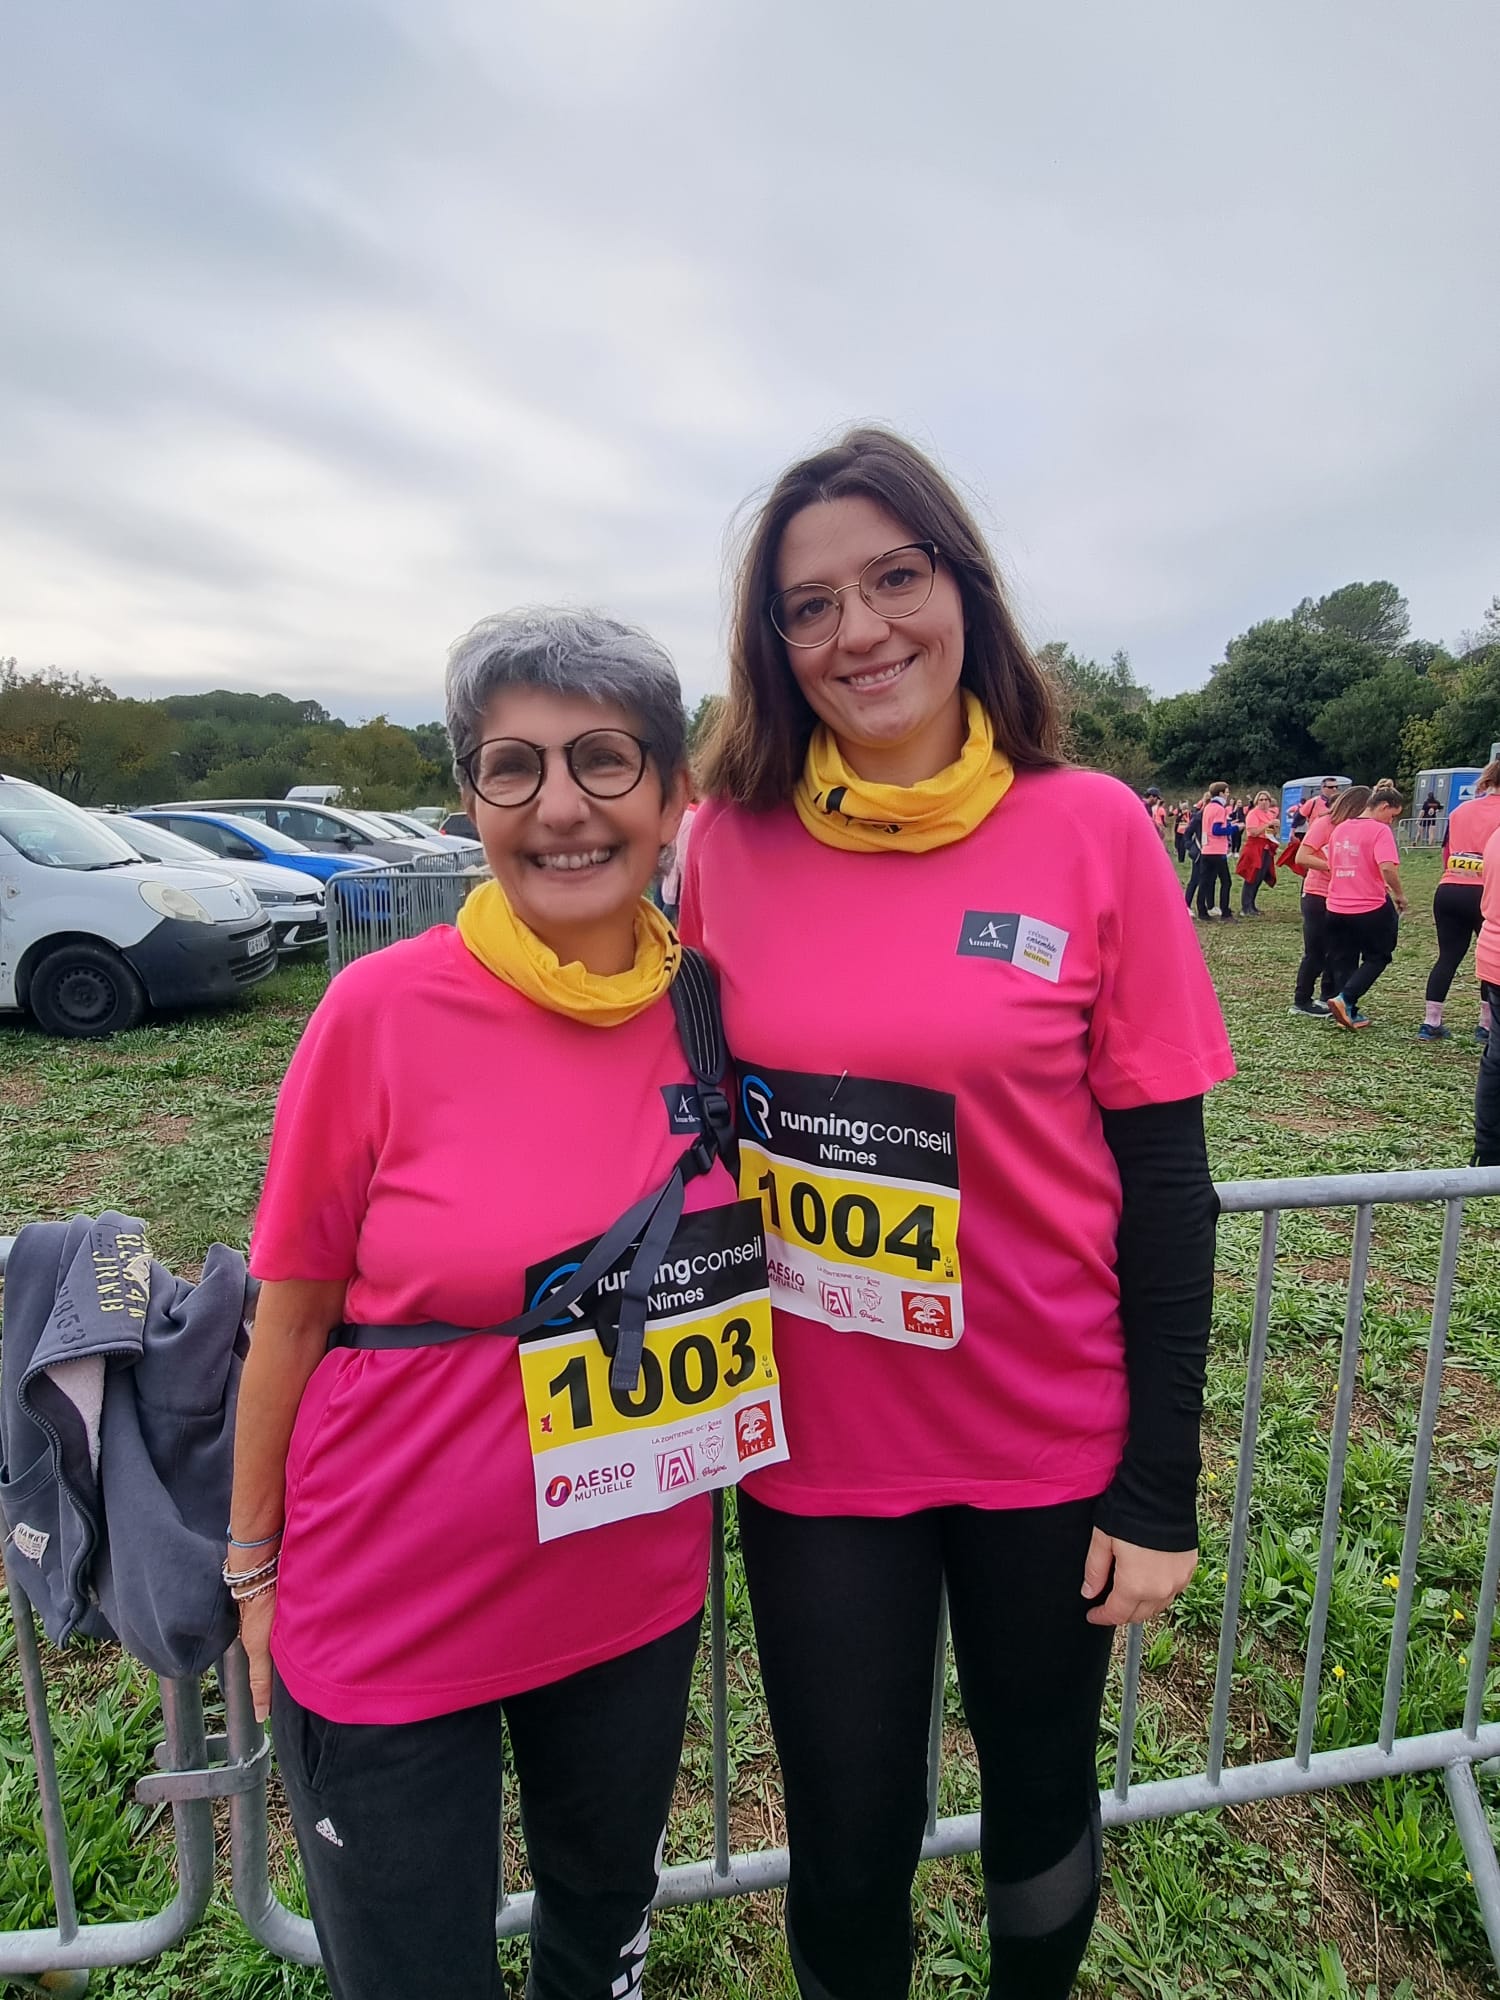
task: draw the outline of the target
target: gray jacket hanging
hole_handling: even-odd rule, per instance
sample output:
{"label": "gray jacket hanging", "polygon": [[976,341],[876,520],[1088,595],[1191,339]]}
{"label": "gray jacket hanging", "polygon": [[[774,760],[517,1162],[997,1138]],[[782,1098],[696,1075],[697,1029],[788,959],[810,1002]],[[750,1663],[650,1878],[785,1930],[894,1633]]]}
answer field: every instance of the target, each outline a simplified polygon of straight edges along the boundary
{"label": "gray jacket hanging", "polygon": [[0,1348],[0,1502],[15,1576],[57,1645],[78,1634],[117,1642],[158,1674],[181,1676],[206,1670],[236,1636],[236,1616],[220,1576],[231,1482],[235,1403],[246,1347],[246,1265],[240,1253],[214,1244],[197,1284],[175,1276],[151,1258],[142,1222],[108,1212],[23,1228],[6,1265]]}

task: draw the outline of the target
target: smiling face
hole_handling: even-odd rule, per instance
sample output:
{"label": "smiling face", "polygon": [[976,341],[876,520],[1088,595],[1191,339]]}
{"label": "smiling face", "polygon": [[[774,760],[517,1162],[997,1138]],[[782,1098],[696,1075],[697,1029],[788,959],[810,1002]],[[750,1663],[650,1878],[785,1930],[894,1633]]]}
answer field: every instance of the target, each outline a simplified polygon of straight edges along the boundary
{"label": "smiling face", "polygon": [[[963,745],[964,725],[958,690],[964,654],[964,616],[957,584],[940,555],[931,595],[922,609],[896,620],[884,617],[865,602],[857,588],[844,590],[842,619],[833,635],[820,646],[785,648],[789,668],[812,711],[830,728],[847,762],[861,777],[908,786],[931,776],[956,759]],[[776,589],[783,592],[802,584],[853,585],[871,560],[917,539],[911,527],[865,496],[853,496],[805,507],[789,520],[782,536],[775,567]]]}
{"label": "smiling face", "polygon": [[666,788],[650,758],[638,783],[622,797],[596,800],[575,783],[560,747],[591,730],[614,729],[639,734],[639,720],[620,706],[538,688],[512,687],[500,691],[486,708],[480,743],[503,736],[549,747],[542,784],[534,799],[518,807],[495,806],[466,787],[464,795],[491,870],[517,917],[566,963],[580,961],[593,973],[626,971],[634,959],[634,925],[638,905],[657,868],[662,847],[676,838],[686,794],[685,773]]}

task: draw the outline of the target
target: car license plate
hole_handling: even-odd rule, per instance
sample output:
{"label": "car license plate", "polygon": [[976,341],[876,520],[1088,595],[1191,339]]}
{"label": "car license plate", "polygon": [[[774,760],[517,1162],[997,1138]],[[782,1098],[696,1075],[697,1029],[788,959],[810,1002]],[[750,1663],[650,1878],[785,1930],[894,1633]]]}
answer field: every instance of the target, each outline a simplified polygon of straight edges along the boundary
{"label": "car license plate", "polygon": [[248,957],[253,957],[270,948],[272,941],[272,930],[268,927],[252,935],[246,942],[246,952]]}

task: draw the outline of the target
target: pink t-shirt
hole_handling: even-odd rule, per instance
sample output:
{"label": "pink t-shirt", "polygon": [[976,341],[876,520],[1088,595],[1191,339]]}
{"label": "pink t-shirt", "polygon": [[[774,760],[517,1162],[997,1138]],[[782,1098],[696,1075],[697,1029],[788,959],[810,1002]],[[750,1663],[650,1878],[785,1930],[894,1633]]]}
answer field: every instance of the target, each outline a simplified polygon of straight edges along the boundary
{"label": "pink t-shirt", "polygon": [[[954,1146],[910,1158],[902,1171],[914,1181],[958,1180],[961,1338],[943,1348],[946,1299],[923,1289],[919,1263],[941,1279],[914,1226],[896,1234],[915,1271],[902,1300],[919,1345],[854,1330],[862,1308],[858,1285],[807,1286],[808,1311],[792,1310],[773,1270],[777,1353],[791,1460],[746,1482],[757,1498],[791,1513],[893,1515],[945,1504],[1023,1507],[1097,1495],[1110,1482],[1122,1448],[1128,1406],[1115,1267],[1121,1188],[1099,1112],[1194,1096],[1234,1072],[1222,1019],[1173,867],[1132,792],[1101,773],[1020,771],[1003,802],[967,839],[922,855],[846,852],[814,840],[789,806],[758,814],[715,802],[701,812],[686,867],[682,927],[719,965],[729,1040],[741,1073],[742,1131],[768,1128],[788,1071],[812,1077],[835,1113],[884,1091],[904,1134],[932,1146],[946,1115]],[[832,1124],[849,1165],[826,1170],[859,1181],[863,1122]],[[878,1204],[859,1195],[844,1212],[845,1243],[875,1244],[861,1219]],[[803,1199],[802,1222],[840,1232],[839,1207]]]}
{"label": "pink t-shirt", "polygon": [[1228,855],[1230,822],[1228,802],[1221,800],[1211,800],[1203,807],[1199,848],[1204,856]]}
{"label": "pink t-shirt", "polygon": [[1247,814],[1245,824],[1246,837],[1266,836],[1277,824],[1278,816],[1274,810],[1266,808],[1252,807]]}
{"label": "pink t-shirt", "polygon": [[1485,879],[1483,859],[1489,837],[1500,827],[1500,792],[1488,792],[1460,804],[1449,817],[1445,841],[1445,866],[1439,884],[1455,883],[1474,887]]}
{"label": "pink t-shirt", "polygon": [[[1309,852],[1321,854],[1326,858],[1329,840],[1334,829],[1330,814],[1325,811],[1303,837],[1297,858],[1303,861]],[[1329,893],[1330,875],[1327,871],[1308,866],[1303,879],[1302,894],[1326,899]]]}
{"label": "pink t-shirt", "polygon": [[[523,1311],[526,1269],[598,1234],[641,1195],[665,1180],[689,1140],[673,1130],[666,1089],[689,1080],[667,997],[621,1026],[601,1030],[537,1008],[481,966],[448,926],[357,961],[335,979],[304,1032],[278,1099],[267,1177],[252,1237],[251,1271],[262,1279],[349,1280],[345,1315],[353,1322],[491,1324]],[[605,1524],[541,1546],[516,1341],[486,1335],[444,1346],[388,1351],[333,1350],[318,1365],[301,1400],[286,1469],[287,1521],[271,1650],[296,1699],[334,1721],[391,1723],[429,1717],[528,1690],[637,1647],[689,1620],[704,1602],[711,1511],[705,1494],[657,1515]],[[734,1198],[723,1167],[688,1184],[690,1211]]]}
{"label": "pink t-shirt", "polygon": [[1475,951],[1477,977],[1482,981],[1500,987],[1500,829],[1487,840],[1483,856],[1484,864],[1481,908],[1483,920]]}
{"label": "pink t-shirt", "polygon": [[1389,894],[1381,867],[1398,865],[1399,855],[1392,829],[1385,822],[1356,816],[1334,827],[1328,845],[1331,879],[1328,891],[1329,914],[1361,914],[1380,908]]}

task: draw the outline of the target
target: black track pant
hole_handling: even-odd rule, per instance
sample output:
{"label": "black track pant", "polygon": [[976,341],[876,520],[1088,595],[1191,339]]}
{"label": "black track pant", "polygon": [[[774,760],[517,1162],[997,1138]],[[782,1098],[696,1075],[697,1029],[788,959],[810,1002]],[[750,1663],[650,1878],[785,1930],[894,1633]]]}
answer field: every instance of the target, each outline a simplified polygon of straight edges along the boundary
{"label": "black track pant", "polygon": [[1099,1893],[1099,1836],[1095,1745],[1112,1632],[1086,1623],[1081,1584],[1095,1502],[996,1512],[956,1506],[894,1518],[802,1517],[770,1511],[740,1492],[741,1536],[766,1694],[784,1779],[790,1860],[787,1918],[789,1947],[803,2000],[907,2000],[912,1968],[912,1884],[924,1830],[928,1724],[942,1584],[946,1581],[959,1681],[980,1770],[983,1817],[981,1856],[989,1913],[992,2000],[1065,2000],[1087,1942]]}
{"label": "black track pant", "polygon": [[1482,884],[1456,883],[1439,884],[1434,894],[1433,913],[1438,943],[1438,957],[1429,975],[1425,997],[1428,1002],[1446,1002],[1454,978],[1482,924],[1481,902]]}
{"label": "black track pant", "polygon": [[1475,1150],[1472,1164],[1479,1166],[1500,1166],[1500,987],[1487,982],[1481,986],[1482,997],[1491,1004],[1495,1021],[1481,1055],[1475,1093]]}
{"label": "black track pant", "polygon": [[391,1725],[334,1724],[299,1706],[277,1676],[271,1709],[277,1759],[290,1804],[329,1986],[336,2000],[401,2000],[442,1991],[470,2000],[501,2000],[496,1942],[503,1708],[517,1776],[523,1829],[535,1889],[527,2000],[614,2000],[639,1993],[665,1824],[679,1763],[699,1619],[682,1627],[621,1657],[512,1698],[417,1722]]}
{"label": "black track pant", "polygon": [[1222,916],[1230,915],[1231,879],[1228,856],[1204,854],[1201,860],[1201,871],[1197,893],[1197,911],[1200,916],[1207,916],[1217,890]]}
{"label": "black track pant", "polygon": [[1303,938],[1303,954],[1296,977],[1294,1000],[1298,1006],[1307,1006],[1312,1002],[1314,985],[1321,978],[1321,997],[1325,1002],[1338,990],[1332,981],[1328,959],[1327,924],[1327,900],[1325,896],[1309,894],[1304,890],[1301,897],[1301,915]]}
{"label": "black track pant", "polygon": [[1397,946],[1399,927],[1394,903],[1390,899],[1373,911],[1354,913],[1329,912],[1327,920],[1328,963],[1335,994],[1341,994],[1350,1007],[1355,1007],[1391,962]]}

